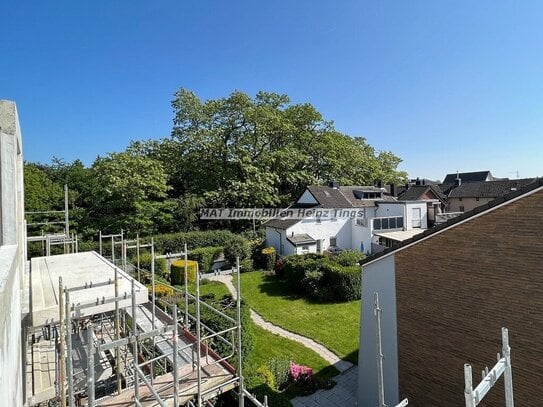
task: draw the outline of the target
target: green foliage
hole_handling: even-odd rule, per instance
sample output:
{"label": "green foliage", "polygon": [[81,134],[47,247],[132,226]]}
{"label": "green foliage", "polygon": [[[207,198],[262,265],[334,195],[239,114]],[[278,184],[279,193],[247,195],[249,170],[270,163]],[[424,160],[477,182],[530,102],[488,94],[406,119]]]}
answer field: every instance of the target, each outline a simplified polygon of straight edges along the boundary
{"label": "green foliage", "polygon": [[274,390],[278,390],[276,384],[274,375],[270,368],[266,365],[262,365],[257,368],[255,374],[250,374],[252,380],[257,382],[266,384],[270,389]]}
{"label": "green foliage", "polygon": [[274,247],[267,247],[261,250],[262,260],[262,264],[264,269],[270,271],[274,268],[276,260],[276,251]]}
{"label": "green foliage", "polygon": [[[329,258],[321,255],[311,254],[305,255],[293,255],[285,257],[282,272],[284,277],[290,286],[298,292],[311,298],[323,301],[350,301],[360,299],[361,293],[361,268],[358,266],[345,266],[336,261],[337,257]],[[339,259],[348,264],[359,257],[352,253],[348,253],[345,257]]]}
{"label": "green foliage", "polygon": [[[171,285],[184,285],[185,279],[185,260],[177,260],[172,263],[170,268],[171,278]],[[198,263],[195,261],[187,260],[186,264],[187,272],[187,280],[190,284],[196,282],[197,268]]]}
{"label": "green foliage", "polygon": [[25,211],[39,211],[59,209],[63,206],[63,199],[64,195],[62,187],[58,184],[54,183],[45,171],[40,168],[35,164],[25,163],[24,169]]}
{"label": "green foliage", "polygon": [[273,375],[275,384],[277,390],[284,390],[287,386],[289,382],[289,371],[290,361],[285,358],[273,358],[268,361],[268,366]]}
{"label": "green foliage", "polygon": [[241,272],[242,273],[250,272],[254,271],[254,267],[252,259],[248,258],[241,260],[240,264]]}
{"label": "green foliage", "polygon": [[247,240],[238,235],[226,230],[210,230],[208,231],[196,231],[162,234],[155,236],[156,250],[160,252],[169,252],[174,253],[184,251],[184,245],[186,242],[189,251],[201,247],[224,247],[228,241],[235,240],[241,240],[247,243]]}
{"label": "green foliage", "polygon": [[333,261],[343,266],[354,266],[359,265],[361,261],[365,259],[366,255],[358,250],[344,250],[339,253],[334,255]]}
{"label": "green foliage", "polygon": [[[165,259],[159,258],[161,259],[155,259],[155,274],[162,277],[168,277],[168,270],[167,263]],[[144,269],[150,272],[151,270],[152,256],[150,252],[146,251],[140,253],[140,268]],[[134,265],[138,264],[137,263],[137,258],[135,255],[131,260]]]}
{"label": "green foliage", "polygon": [[223,251],[223,247],[216,247],[212,246],[210,247],[202,247],[191,250],[188,254],[188,259],[194,260],[198,262],[201,273],[206,273],[211,271],[211,268],[215,260],[219,258],[219,257]]}
{"label": "green foliage", "polygon": [[249,244],[247,240],[239,236],[235,236],[235,238],[229,239],[224,245],[224,253],[225,259],[231,264],[229,265],[235,266],[237,257],[240,257],[240,262],[249,257],[251,253]]}

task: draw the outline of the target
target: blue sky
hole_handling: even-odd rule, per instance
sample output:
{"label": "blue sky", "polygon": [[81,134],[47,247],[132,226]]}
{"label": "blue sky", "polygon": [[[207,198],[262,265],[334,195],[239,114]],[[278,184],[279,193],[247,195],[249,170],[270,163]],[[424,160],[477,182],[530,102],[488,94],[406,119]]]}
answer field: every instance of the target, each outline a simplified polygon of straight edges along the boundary
{"label": "blue sky", "polygon": [[294,1],[181,0],[171,1],[43,1],[3,0],[0,5],[0,98],[17,101],[24,139],[24,152],[26,160],[48,162],[53,155],[70,161],[79,157],[88,165],[99,155],[124,149],[130,140],[167,137],[172,127],[170,102],[175,91],[183,86],[205,99],[220,97],[238,89],[254,95],[259,89],[289,94],[294,102],[310,102],[343,133],[365,137],[378,150],[391,150],[404,160],[401,167],[412,176],[440,179],[448,172],[490,169],[496,176],[523,177],[543,175],[543,3],[539,1],[337,1],[298,0]]}

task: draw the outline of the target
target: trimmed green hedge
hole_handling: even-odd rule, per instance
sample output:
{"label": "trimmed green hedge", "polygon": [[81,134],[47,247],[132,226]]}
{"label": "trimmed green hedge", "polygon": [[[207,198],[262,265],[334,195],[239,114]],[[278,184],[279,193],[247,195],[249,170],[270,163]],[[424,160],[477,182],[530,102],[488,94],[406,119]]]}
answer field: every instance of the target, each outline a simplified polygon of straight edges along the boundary
{"label": "trimmed green hedge", "polygon": [[190,260],[194,260],[198,262],[201,273],[206,273],[211,271],[211,268],[215,260],[219,258],[219,257],[223,251],[223,247],[202,247],[192,250],[188,253],[188,257]]}
{"label": "trimmed green hedge", "polygon": [[261,250],[262,260],[262,265],[265,270],[273,270],[276,260],[276,251],[274,247],[267,247]]}
{"label": "trimmed green hedge", "polygon": [[[177,260],[172,262],[170,271],[171,277],[171,285],[184,285],[185,260]],[[187,260],[187,274],[188,284],[196,282],[197,266],[198,262],[191,260]]]}
{"label": "trimmed green hedge", "polygon": [[283,276],[291,287],[301,294],[322,301],[350,301],[360,299],[361,293],[361,268],[358,266],[344,266],[334,261],[334,258],[329,258],[321,255],[313,254],[305,255],[292,255],[285,257],[281,272]]}
{"label": "trimmed green hedge", "polygon": [[235,241],[241,241],[248,244],[248,240],[241,236],[226,230],[211,230],[207,231],[194,231],[155,235],[156,251],[163,253],[169,252],[174,253],[184,251],[184,245],[186,242],[189,251],[201,247],[225,247],[228,242]]}
{"label": "trimmed green hedge", "polygon": [[[168,270],[167,263],[165,259],[155,259],[155,274],[159,276],[167,278]],[[140,268],[144,269],[150,272],[151,270],[151,266],[152,258],[151,253],[147,251],[140,253]],[[136,266],[137,264],[137,257],[135,255],[130,261]]]}

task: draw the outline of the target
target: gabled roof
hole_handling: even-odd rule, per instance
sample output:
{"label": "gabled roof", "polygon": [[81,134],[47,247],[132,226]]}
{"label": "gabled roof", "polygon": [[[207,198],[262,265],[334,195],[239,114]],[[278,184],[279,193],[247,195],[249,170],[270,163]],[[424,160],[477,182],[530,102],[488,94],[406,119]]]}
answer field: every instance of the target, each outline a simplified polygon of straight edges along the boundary
{"label": "gabled roof", "polygon": [[408,201],[415,200],[419,200],[421,195],[425,193],[430,190],[436,197],[438,199],[445,203],[447,196],[440,190],[439,186],[435,185],[413,185],[403,192],[398,195],[398,199]]}
{"label": "gabled roof", "polygon": [[301,221],[301,219],[289,218],[282,219],[280,218],[273,218],[263,223],[263,226],[276,228],[277,229],[283,229],[285,230]]}
{"label": "gabled roof", "polygon": [[499,181],[473,182],[463,183],[459,186],[453,189],[448,197],[455,198],[461,198],[476,197],[483,198],[494,198],[505,195],[510,192],[521,188],[531,183],[536,179],[531,178],[529,179],[523,179]]}
{"label": "gabled roof", "polygon": [[339,188],[335,188],[327,186],[308,186],[307,189],[313,196],[317,200],[318,204],[317,206],[325,208],[347,208],[351,206],[349,202],[341,192]]}
{"label": "gabled roof", "polygon": [[375,254],[364,259],[361,264],[367,264],[401,250],[433,235],[442,232],[474,217],[496,209],[498,206],[521,197],[543,187],[543,178],[535,178],[534,182],[530,183],[519,189],[497,198],[490,202],[449,220],[445,222],[428,229],[414,237],[406,240],[395,246],[387,249],[382,252]]}
{"label": "gabled roof", "polygon": [[489,180],[495,180],[490,171],[480,171],[476,172],[455,173],[447,174],[444,180],[443,179],[443,184],[454,184],[456,179],[456,178],[460,178],[464,182],[481,182]]}

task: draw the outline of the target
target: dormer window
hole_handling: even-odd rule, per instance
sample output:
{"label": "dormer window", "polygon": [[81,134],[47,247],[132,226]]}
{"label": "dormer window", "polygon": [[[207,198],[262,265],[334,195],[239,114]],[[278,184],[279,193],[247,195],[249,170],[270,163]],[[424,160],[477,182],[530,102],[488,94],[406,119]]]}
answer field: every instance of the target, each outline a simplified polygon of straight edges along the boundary
{"label": "dormer window", "polygon": [[355,190],[354,192],[353,190],[354,197],[361,200],[366,199],[382,199],[382,191],[370,190],[365,190],[367,191],[361,190]]}

